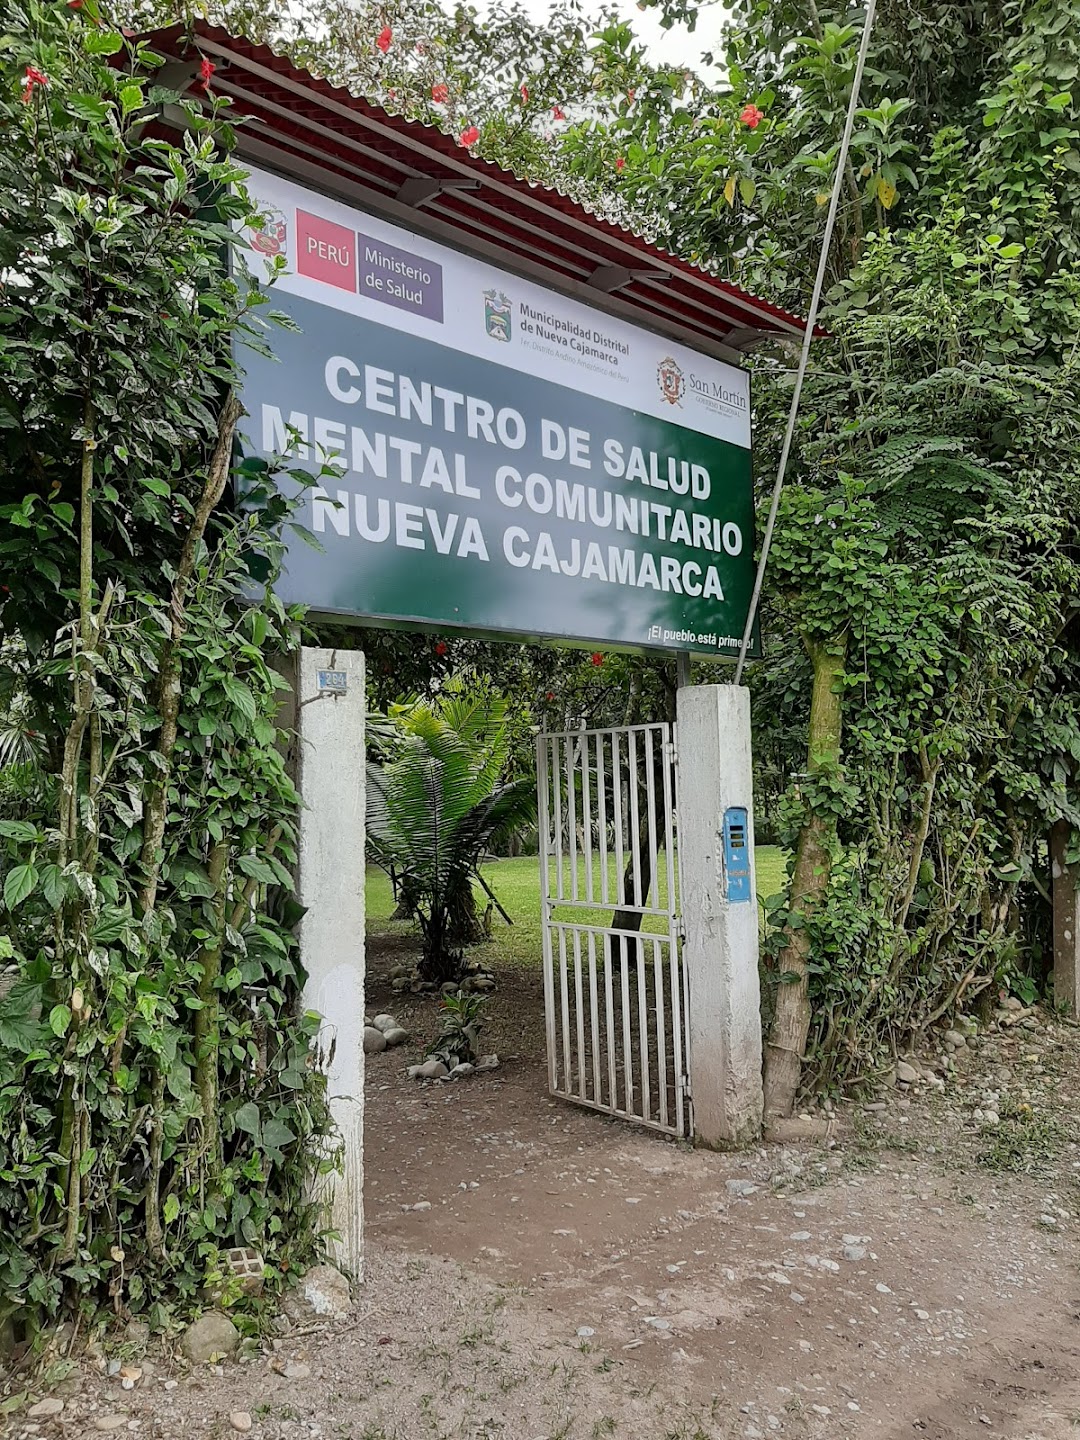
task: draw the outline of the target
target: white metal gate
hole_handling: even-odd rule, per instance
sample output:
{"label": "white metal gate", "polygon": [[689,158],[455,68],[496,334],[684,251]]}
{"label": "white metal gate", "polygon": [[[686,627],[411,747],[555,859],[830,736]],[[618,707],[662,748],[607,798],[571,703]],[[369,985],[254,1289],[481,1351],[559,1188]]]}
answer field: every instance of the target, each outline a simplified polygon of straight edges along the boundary
{"label": "white metal gate", "polygon": [[682,1137],[693,1133],[688,1085],[687,982],[680,951],[675,823],[676,769],[672,728],[664,723],[610,729],[543,734],[537,739],[544,970],[549,1088],[553,1095]]}

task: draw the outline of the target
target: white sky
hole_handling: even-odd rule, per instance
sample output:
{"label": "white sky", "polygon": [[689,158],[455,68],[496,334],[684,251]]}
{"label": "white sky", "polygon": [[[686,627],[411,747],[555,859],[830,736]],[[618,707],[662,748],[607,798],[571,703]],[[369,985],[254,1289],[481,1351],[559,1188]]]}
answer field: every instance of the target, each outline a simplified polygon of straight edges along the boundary
{"label": "white sky", "polygon": [[[659,13],[655,8],[639,11],[635,0],[615,0],[615,8],[620,16],[631,24],[637,37],[645,44],[653,64],[706,71],[701,61],[702,54],[717,47],[724,6],[715,2],[702,4],[696,29],[692,34],[683,26],[676,26],[666,31],[661,27]],[[550,12],[550,0],[525,0],[526,9],[538,20],[544,20]],[[477,0],[477,8],[483,15],[487,8],[484,0]],[[709,71],[710,79],[715,77],[716,71]]]}

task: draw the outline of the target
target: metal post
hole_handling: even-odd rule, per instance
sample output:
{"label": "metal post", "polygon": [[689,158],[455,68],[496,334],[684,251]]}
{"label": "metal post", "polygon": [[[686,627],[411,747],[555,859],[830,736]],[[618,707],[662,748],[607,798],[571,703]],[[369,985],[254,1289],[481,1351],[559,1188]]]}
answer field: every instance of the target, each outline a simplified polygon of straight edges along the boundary
{"label": "metal post", "polygon": [[860,92],[877,0],[868,0],[865,21],[845,124],[840,146],[817,272],[805,329],[792,397],[772,499],[733,684],[740,685],[751,635],[759,604],[765,567],[770,549],[809,357],[810,347],[820,305],[832,236]]}

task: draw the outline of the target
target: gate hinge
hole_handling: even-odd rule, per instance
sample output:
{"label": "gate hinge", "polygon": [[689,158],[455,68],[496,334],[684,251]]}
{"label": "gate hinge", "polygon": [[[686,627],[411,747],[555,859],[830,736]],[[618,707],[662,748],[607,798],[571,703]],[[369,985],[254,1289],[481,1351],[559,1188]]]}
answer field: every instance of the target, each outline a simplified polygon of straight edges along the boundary
{"label": "gate hinge", "polygon": [[683,1096],[687,1099],[691,1099],[690,1082],[688,1073],[680,1076],[680,1085]]}

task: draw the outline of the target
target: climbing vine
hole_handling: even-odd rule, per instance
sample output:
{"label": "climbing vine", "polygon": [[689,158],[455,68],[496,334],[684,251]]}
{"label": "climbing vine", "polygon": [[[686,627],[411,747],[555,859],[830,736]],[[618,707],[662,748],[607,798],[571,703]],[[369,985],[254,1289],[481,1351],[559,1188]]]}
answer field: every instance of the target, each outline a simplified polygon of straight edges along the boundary
{"label": "climbing vine", "polygon": [[[194,1301],[230,1245],[256,1246],[277,1282],[319,1250],[322,1221],[308,1184],[335,1156],[323,1081],[312,1055],[318,1020],[301,1012],[291,887],[298,799],[286,770],[276,657],[293,647],[295,620],[272,594],[288,512],[259,464],[242,464],[246,510],[231,504],[242,344],[262,345],[273,321],[265,285],[247,277],[234,226],[252,211],[234,160],[228,104],[213,97],[213,65],[195,62],[199,101],[156,83],[159,58],[123,35],[95,0],[76,7],[30,2],[7,9],[0,89],[0,520],[3,531],[0,675],[0,1314],[26,1333],[65,1309],[91,1320],[105,1305],[121,1316]],[[157,118],[164,104],[182,107],[187,129],[167,131]]]}

